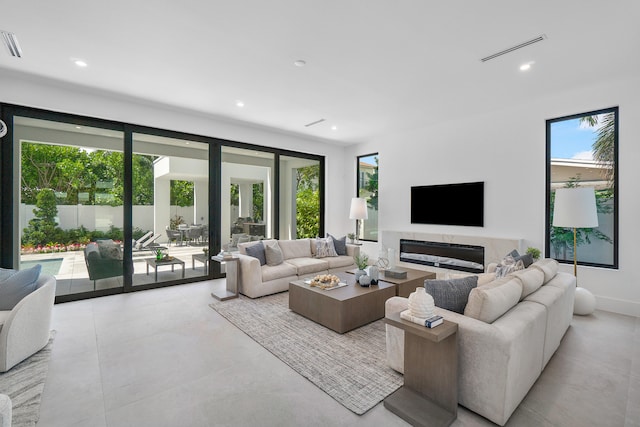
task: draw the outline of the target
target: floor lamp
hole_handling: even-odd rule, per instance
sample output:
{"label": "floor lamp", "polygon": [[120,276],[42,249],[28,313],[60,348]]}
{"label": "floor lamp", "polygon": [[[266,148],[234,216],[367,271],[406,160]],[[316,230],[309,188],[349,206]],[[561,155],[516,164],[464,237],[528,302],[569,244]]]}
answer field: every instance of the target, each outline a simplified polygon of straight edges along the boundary
{"label": "floor lamp", "polygon": [[553,216],[553,226],[558,227],[573,228],[574,256],[574,274],[576,277],[576,287],[574,307],[574,314],[585,315],[593,313],[596,303],[595,297],[587,290],[577,286],[577,228],[592,228],[598,226],[598,220],[594,187],[577,187],[575,188],[563,188],[555,190],[555,198]]}
{"label": "floor lamp", "polygon": [[365,198],[352,198],[351,202],[349,219],[356,219],[356,244],[359,244],[359,233],[360,229],[359,225],[359,221],[364,219],[368,219],[368,214],[366,202]]}

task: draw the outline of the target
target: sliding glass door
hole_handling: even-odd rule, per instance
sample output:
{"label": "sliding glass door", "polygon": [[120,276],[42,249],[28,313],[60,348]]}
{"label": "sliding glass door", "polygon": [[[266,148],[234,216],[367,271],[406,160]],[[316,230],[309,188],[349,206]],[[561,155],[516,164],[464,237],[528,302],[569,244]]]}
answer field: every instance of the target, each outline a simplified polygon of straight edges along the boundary
{"label": "sliding glass door", "polygon": [[188,140],[138,133],[133,133],[132,175],[133,202],[132,213],[132,232],[133,286],[137,286],[196,277],[208,276],[209,256],[209,144]]}
{"label": "sliding glass door", "polygon": [[123,132],[119,131],[64,122],[16,116],[13,122],[14,158],[18,159],[20,188],[17,197],[19,201],[16,238],[20,243],[18,268],[25,269],[40,263],[43,272],[54,275],[57,280],[57,295],[72,295],[123,286],[123,193],[124,187]]}
{"label": "sliding glass door", "polygon": [[237,243],[274,237],[274,181],[275,157],[272,153],[222,146],[221,181],[221,237],[223,246],[232,251],[237,250]]}

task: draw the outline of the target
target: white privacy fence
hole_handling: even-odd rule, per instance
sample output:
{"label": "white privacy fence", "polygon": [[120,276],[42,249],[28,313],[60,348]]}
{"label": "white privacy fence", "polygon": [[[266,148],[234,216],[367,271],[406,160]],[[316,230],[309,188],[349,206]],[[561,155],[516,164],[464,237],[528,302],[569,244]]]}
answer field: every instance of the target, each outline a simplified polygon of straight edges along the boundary
{"label": "white privacy fence", "polygon": [[[65,230],[78,228],[83,225],[87,230],[107,231],[113,226],[122,229],[123,225],[123,206],[69,205],[57,205],[58,213],[56,221],[61,229]],[[154,206],[145,206],[133,205],[133,226],[145,230],[154,230]],[[171,219],[176,215],[182,216],[184,223],[191,223],[194,215],[194,206],[186,207],[170,206]],[[34,218],[34,205],[20,204],[20,232],[29,225],[29,220]],[[159,224],[159,229],[163,229],[167,224]]]}

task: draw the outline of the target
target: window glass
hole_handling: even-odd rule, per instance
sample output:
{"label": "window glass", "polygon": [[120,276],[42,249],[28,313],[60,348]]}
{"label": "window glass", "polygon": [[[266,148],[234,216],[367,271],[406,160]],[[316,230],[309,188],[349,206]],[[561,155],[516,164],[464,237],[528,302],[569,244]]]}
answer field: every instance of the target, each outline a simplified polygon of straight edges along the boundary
{"label": "window glass", "polygon": [[379,158],[377,153],[368,155],[359,156],[357,160],[357,191],[358,197],[364,198],[367,203],[368,218],[359,222],[358,230],[355,230],[360,240],[378,241],[378,162]]}
{"label": "window glass", "polygon": [[574,237],[573,228],[553,227],[556,190],[561,188],[592,187],[595,191],[598,226],[593,228],[576,228],[577,260],[579,264],[616,268],[618,264],[617,183],[618,121],[618,108],[612,108],[547,121],[547,218],[546,251],[547,255],[561,262],[573,263],[574,255]]}

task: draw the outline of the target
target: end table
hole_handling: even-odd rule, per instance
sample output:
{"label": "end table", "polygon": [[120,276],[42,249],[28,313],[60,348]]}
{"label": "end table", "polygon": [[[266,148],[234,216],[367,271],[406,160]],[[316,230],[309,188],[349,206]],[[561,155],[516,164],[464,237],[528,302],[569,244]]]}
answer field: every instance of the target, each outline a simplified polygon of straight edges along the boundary
{"label": "end table", "polygon": [[211,295],[218,300],[223,301],[239,297],[238,280],[238,257],[225,257],[216,255],[211,257],[212,260],[221,264],[225,262],[226,268],[226,288],[221,291],[214,291]]}

